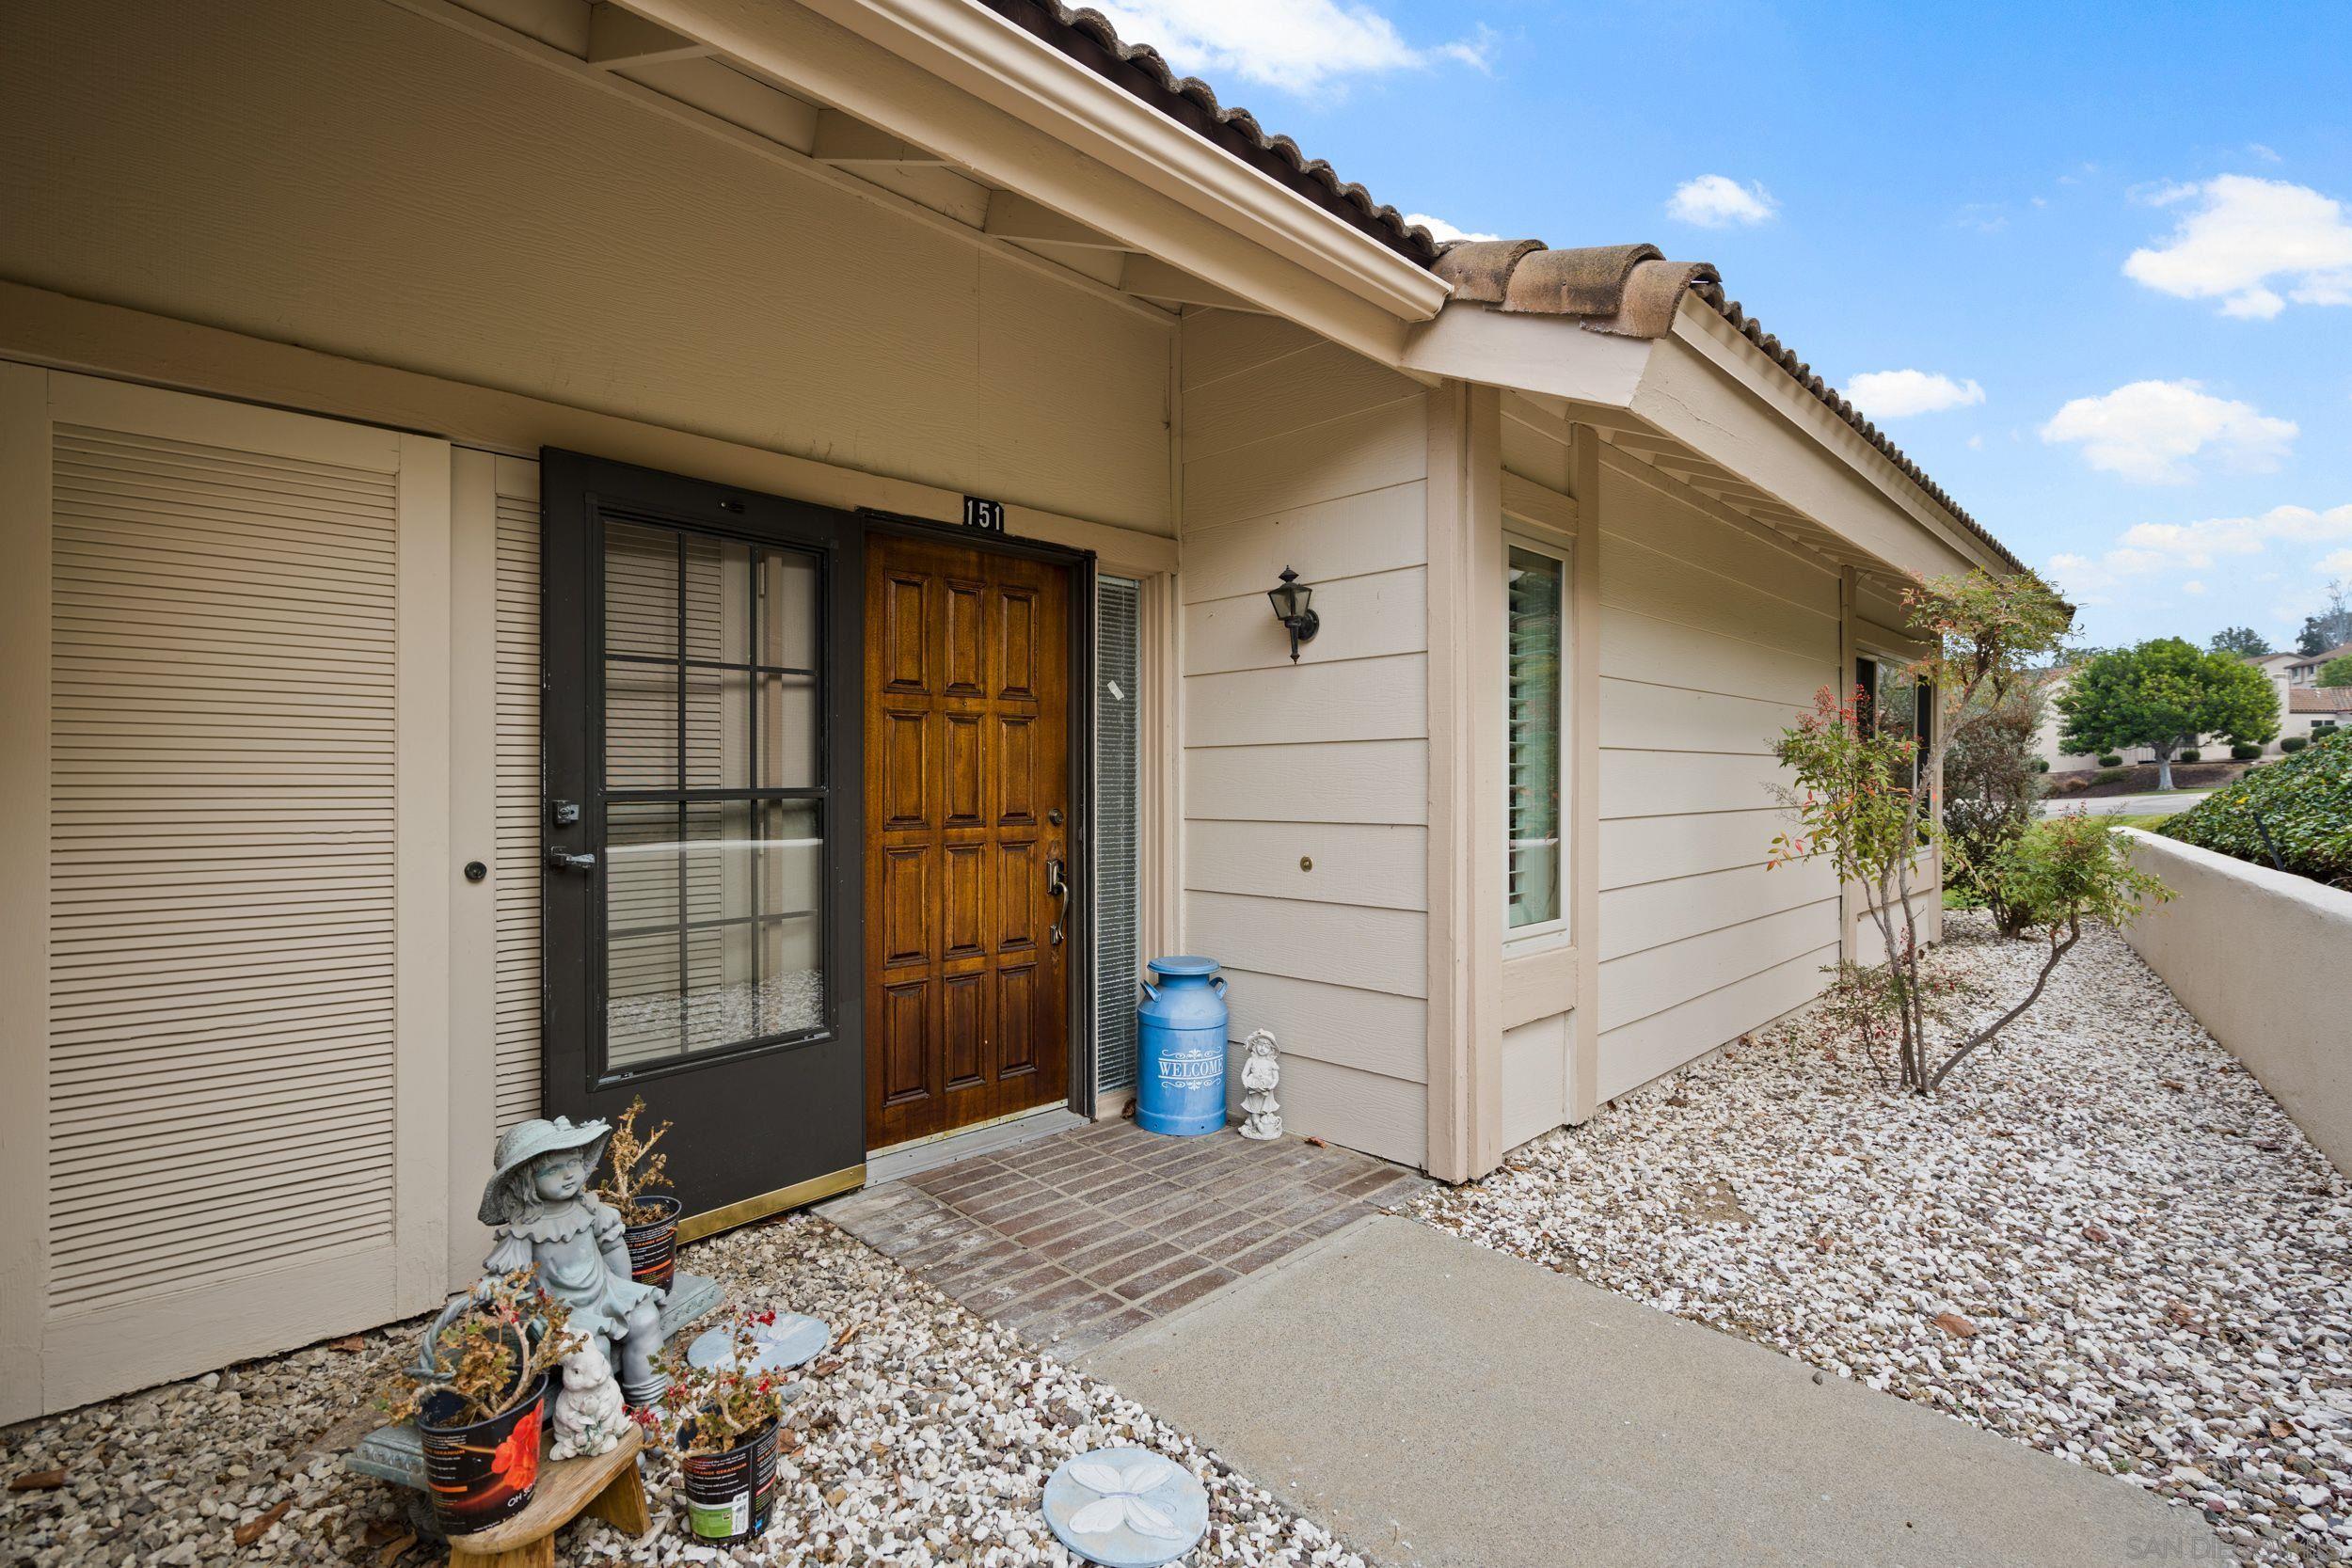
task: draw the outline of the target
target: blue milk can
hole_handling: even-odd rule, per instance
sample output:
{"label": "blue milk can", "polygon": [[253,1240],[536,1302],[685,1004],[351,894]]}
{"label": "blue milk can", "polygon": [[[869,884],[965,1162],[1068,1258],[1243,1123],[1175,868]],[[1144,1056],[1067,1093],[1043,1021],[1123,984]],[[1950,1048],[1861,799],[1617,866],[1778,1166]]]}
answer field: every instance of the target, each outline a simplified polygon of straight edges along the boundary
{"label": "blue milk can", "polygon": [[1159,983],[1142,982],[1145,998],[1139,1005],[1137,1125],[1150,1132],[1179,1136],[1200,1135],[1223,1129],[1226,1119],[1227,981],[1216,975],[1217,961],[1200,956],[1157,958],[1148,965]]}

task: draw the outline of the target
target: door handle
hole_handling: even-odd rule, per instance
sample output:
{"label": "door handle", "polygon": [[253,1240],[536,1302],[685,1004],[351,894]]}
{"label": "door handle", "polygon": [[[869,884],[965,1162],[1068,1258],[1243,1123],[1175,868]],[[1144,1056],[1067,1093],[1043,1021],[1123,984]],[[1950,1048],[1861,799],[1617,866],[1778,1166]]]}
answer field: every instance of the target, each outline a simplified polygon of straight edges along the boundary
{"label": "door handle", "polygon": [[1070,895],[1064,862],[1059,856],[1049,858],[1046,863],[1048,895],[1060,900],[1061,906],[1049,930],[1049,946],[1060,946],[1065,939],[1065,925]]}
{"label": "door handle", "polygon": [[575,853],[549,847],[545,857],[547,865],[554,869],[586,874],[595,871],[597,857],[592,853]]}

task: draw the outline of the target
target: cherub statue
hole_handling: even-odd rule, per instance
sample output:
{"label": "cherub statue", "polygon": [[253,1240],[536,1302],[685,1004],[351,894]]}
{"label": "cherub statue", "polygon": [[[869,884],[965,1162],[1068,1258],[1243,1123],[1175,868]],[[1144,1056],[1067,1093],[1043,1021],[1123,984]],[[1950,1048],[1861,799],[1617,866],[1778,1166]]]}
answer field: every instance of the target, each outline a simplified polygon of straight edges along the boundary
{"label": "cherub statue", "polygon": [[621,1214],[590,1193],[587,1184],[611,1129],[599,1119],[575,1126],[562,1117],[524,1121],[501,1135],[495,1153],[496,1170],[485,1192],[478,1217],[494,1228],[495,1243],[485,1267],[491,1275],[534,1266],[543,1288],[570,1309],[570,1326],[618,1368],[621,1391],[634,1406],[658,1402],[670,1381],[653,1366],[663,1338],[659,1316],[663,1291],[633,1280]]}
{"label": "cherub statue", "polygon": [[612,1370],[597,1343],[592,1340],[563,1361],[563,1386],[554,1402],[552,1460],[601,1455],[618,1445],[630,1424]]}
{"label": "cherub statue", "polygon": [[1283,1123],[1274,1091],[1279,1085],[1280,1066],[1274,1036],[1265,1029],[1254,1030],[1244,1041],[1248,1053],[1241,1069],[1241,1082],[1245,1092],[1242,1102],[1247,1117],[1240,1131],[1243,1136],[1259,1140],[1270,1140],[1282,1136]]}

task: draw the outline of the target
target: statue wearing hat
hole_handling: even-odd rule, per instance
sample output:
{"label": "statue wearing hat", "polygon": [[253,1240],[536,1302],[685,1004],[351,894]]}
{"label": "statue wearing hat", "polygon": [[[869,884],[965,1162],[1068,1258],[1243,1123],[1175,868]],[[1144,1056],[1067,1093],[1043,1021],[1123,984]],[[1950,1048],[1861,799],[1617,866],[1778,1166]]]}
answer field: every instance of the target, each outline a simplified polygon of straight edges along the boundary
{"label": "statue wearing hat", "polygon": [[661,1348],[660,1290],[633,1280],[621,1212],[596,1198],[588,1183],[612,1130],[600,1119],[575,1124],[562,1117],[523,1121],[500,1137],[495,1155],[496,1170],[485,1189],[478,1217],[494,1229],[495,1243],[485,1264],[489,1275],[534,1266],[544,1290],[568,1307],[572,1332],[599,1338],[630,1405],[653,1404],[667,1391],[668,1378],[655,1370],[652,1360]]}

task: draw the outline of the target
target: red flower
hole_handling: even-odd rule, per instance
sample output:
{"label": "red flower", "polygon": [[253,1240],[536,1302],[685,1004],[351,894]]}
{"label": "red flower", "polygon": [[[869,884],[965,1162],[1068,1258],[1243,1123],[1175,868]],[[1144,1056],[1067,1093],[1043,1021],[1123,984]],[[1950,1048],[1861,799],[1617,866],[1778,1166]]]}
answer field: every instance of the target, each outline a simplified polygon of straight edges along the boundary
{"label": "red flower", "polygon": [[492,1474],[503,1478],[513,1490],[519,1491],[532,1484],[535,1480],[540,1455],[541,1407],[534,1403],[516,1422],[507,1437],[494,1451],[490,1465]]}

